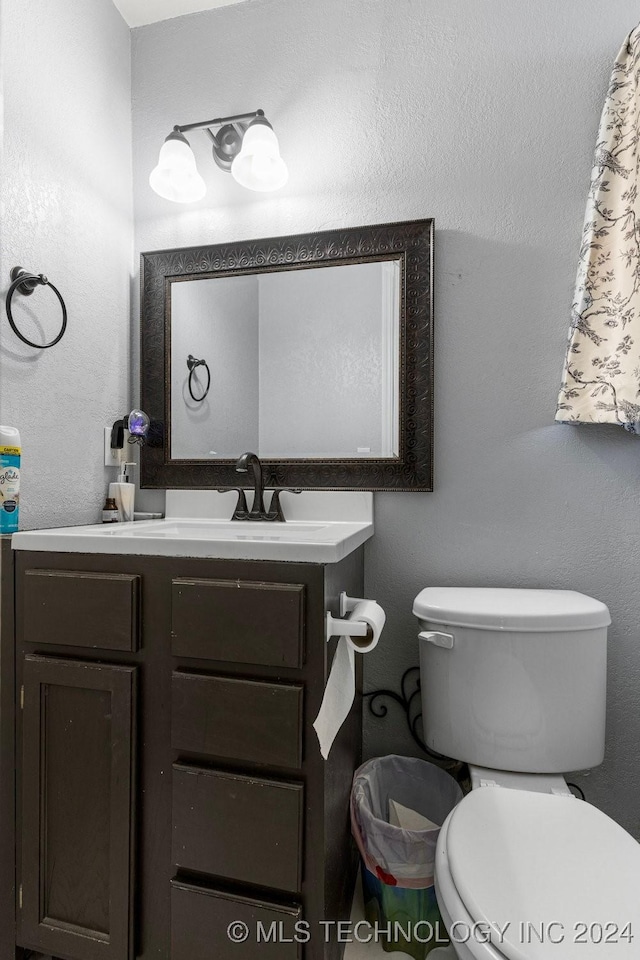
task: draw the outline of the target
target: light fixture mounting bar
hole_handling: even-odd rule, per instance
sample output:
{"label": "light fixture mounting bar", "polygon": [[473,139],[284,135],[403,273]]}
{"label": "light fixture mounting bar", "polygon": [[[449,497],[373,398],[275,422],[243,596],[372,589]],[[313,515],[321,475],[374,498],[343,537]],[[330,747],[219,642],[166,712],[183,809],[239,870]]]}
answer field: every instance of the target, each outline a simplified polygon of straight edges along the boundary
{"label": "light fixture mounting bar", "polygon": [[258,110],[254,112],[225,117],[217,118],[206,121],[174,126],[174,130],[178,132],[183,133],[193,130],[226,125],[230,124],[248,122],[255,119],[260,116],[264,116],[264,111]]}

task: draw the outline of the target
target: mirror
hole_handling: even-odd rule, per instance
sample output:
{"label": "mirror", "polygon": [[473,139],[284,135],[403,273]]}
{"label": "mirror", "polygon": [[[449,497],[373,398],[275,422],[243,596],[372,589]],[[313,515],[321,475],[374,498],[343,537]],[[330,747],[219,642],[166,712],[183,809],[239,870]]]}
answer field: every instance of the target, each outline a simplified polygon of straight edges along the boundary
{"label": "mirror", "polygon": [[[239,451],[255,451],[261,459],[316,458],[386,458],[398,456],[398,412],[400,260],[394,260],[175,282],[171,284],[171,459],[235,458]],[[206,361],[190,369],[189,356]]]}
{"label": "mirror", "polygon": [[169,487],[233,487],[247,481],[234,472],[235,461],[244,451],[255,451],[267,466],[267,486],[335,488],[431,490],[432,458],[432,221],[425,220],[288,237],[142,254],[142,326],[141,406],[162,426],[162,441],[142,451],[142,486]]}

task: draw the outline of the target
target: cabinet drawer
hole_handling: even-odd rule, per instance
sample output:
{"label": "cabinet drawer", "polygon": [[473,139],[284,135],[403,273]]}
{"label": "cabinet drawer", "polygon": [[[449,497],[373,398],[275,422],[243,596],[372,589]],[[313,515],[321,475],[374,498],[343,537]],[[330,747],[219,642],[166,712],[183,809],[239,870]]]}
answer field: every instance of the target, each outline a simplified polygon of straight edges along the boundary
{"label": "cabinet drawer", "polygon": [[[293,941],[296,922],[301,921],[301,908],[297,905],[285,906],[262,899],[233,895],[173,880],[171,886],[171,960],[235,960],[300,960],[301,946]],[[231,941],[228,933],[228,927],[235,922],[248,925],[249,937],[240,945]],[[256,931],[259,922],[266,933],[274,926],[274,935],[270,942],[257,942]]]}
{"label": "cabinet drawer", "polygon": [[172,652],[174,656],[282,667],[299,668],[303,665],[304,585],[240,581],[234,580],[175,579],[172,583]]}
{"label": "cabinet drawer", "polygon": [[25,643],[49,644],[122,651],[136,651],[138,647],[139,618],[138,613],[139,577],[134,575],[109,573],[92,573],[81,571],[25,570],[23,611]]}
{"label": "cabinet drawer", "polygon": [[176,764],[173,769],[173,862],[176,867],[291,892],[299,892],[301,883],[302,851],[303,785],[258,778]]}
{"label": "cabinet drawer", "polygon": [[300,768],[302,760],[302,686],[253,681],[224,677],[174,672],[172,678],[172,747],[177,750],[292,768]]}

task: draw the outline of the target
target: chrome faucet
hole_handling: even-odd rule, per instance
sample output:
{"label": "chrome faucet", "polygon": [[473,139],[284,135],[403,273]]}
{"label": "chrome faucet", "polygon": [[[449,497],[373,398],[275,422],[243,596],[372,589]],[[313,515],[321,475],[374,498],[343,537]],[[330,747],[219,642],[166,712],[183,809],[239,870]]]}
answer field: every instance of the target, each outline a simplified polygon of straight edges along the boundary
{"label": "chrome faucet", "polygon": [[251,510],[248,509],[244,489],[238,489],[238,502],[231,520],[270,521],[285,522],[285,518],[280,501],[280,492],[302,493],[300,489],[282,491],[278,489],[273,490],[269,511],[265,510],[264,499],[263,471],[261,461],[255,453],[246,452],[236,462],[235,470],[239,473],[252,473],[254,488],[254,497]]}

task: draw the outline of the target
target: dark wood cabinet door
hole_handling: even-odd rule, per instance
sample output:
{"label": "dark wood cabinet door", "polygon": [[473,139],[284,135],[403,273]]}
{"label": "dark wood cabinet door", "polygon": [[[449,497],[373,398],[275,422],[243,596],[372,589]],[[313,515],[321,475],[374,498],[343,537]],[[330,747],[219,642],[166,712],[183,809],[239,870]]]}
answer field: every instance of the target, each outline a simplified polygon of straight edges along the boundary
{"label": "dark wood cabinet door", "polygon": [[19,945],[72,960],[128,960],[132,953],[133,895],[132,872],[133,857],[135,720],[136,716],[136,668],[26,655],[23,674],[21,871],[20,875],[22,907],[19,911]]}

